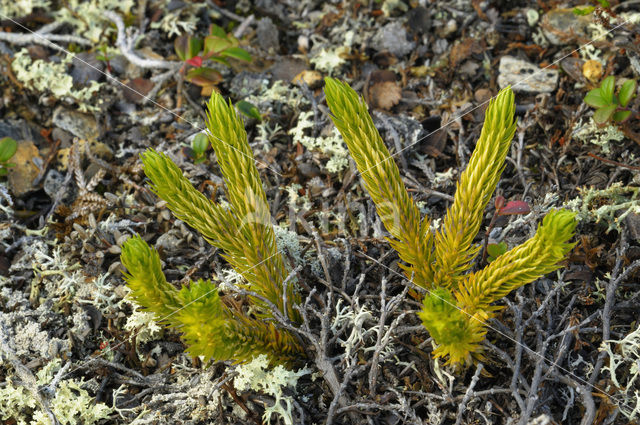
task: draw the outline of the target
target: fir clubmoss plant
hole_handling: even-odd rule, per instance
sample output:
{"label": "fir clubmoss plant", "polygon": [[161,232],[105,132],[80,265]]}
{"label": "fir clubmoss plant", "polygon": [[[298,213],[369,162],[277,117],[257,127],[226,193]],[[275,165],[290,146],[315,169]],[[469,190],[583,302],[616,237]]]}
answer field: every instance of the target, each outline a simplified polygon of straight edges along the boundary
{"label": "fir clubmoss plant", "polygon": [[133,237],[123,245],[121,259],[128,272],[126,279],[134,298],[139,304],[153,312],[166,324],[180,329],[192,355],[221,360],[248,361],[261,354],[265,354],[275,363],[291,363],[302,355],[303,350],[297,340],[288,332],[275,326],[273,318],[275,313],[297,324],[300,320],[299,312],[293,308],[301,300],[291,284],[286,282],[287,272],[282,257],[277,248],[266,198],[242,122],[231,103],[227,104],[218,93],[214,93],[208,105],[207,124],[210,140],[226,183],[227,207],[214,203],[193,187],[180,170],[166,155],[150,150],[142,155],[145,173],[153,183],[152,190],[165,201],[175,216],[200,232],[207,241],[224,252],[224,257],[246,281],[245,290],[250,292],[251,314],[237,303],[227,301],[212,282],[200,280],[178,290],[165,280],[158,253],[139,237]]}
{"label": "fir clubmoss plant", "polygon": [[433,356],[446,358],[450,364],[458,364],[481,358],[481,344],[487,332],[486,322],[500,308],[492,304],[512,291],[558,268],[559,263],[573,246],[568,240],[572,237],[576,224],[573,213],[565,210],[552,211],[544,219],[533,238],[521,245],[499,256],[485,268],[476,272],[468,273],[479,250],[479,245],[472,243],[481,227],[484,211],[495,189],[504,167],[505,160],[516,126],[514,119],[514,96],[509,88],[501,91],[487,109],[484,126],[467,168],[460,177],[453,204],[448,210],[442,226],[435,234],[431,232],[428,217],[421,218],[417,206],[402,182],[399,171],[373,123],[364,101],[346,84],[327,77],[325,91],[334,123],[342,135],[361,174],[364,185],[372,198],[383,223],[391,235],[389,242],[407,264],[403,266],[407,277],[427,291],[420,317],[437,345]]}

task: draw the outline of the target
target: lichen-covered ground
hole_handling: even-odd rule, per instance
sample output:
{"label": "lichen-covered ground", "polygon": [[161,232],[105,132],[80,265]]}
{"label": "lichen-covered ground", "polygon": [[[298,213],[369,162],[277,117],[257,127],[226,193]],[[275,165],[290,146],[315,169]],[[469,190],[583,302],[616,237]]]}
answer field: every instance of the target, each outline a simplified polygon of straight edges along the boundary
{"label": "lichen-covered ground", "polygon": [[[583,96],[609,74],[620,82],[640,77],[640,15],[637,1],[611,2],[610,8],[579,17],[570,8],[589,3],[545,1],[376,0],[352,1],[282,0],[230,1],[0,0],[0,137],[13,137],[19,144],[8,176],[0,181],[0,421],[4,424],[275,424],[621,424],[635,421],[640,413],[640,331],[638,327],[640,243],[638,99],[630,102],[635,115],[619,126],[597,127]],[[548,210],[563,206],[579,212],[576,243],[563,268],[516,291],[499,303],[505,307],[490,324],[482,362],[456,370],[432,358],[433,343],[416,314],[420,309],[367,193],[342,141],[331,122],[321,86],[324,75],[348,81],[369,102],[374,120],[393,155],[408,189],[436,227],[453,199],[456,180],[468,161],[481,129],[485,104],[502,87],[511,83],[516,94],[518,126],[497,193],[509,200],[527,201],[529,213],[499,218],[488,239],[512,247],[530,238]],[[206,160],[195,165],[190,140],[204,128],[204,104],[211,90],[254,104],[263,119],[246,118],[246,127],[275,221],[278,245],[296,272],[306,315],[300,335],[309,352],[294,369],[269,368],[263,356],[244,366],[221,361],[207,364],[186,354],[178,331],[162,328],[128,299],[119,257],[121,243],[136,232],[159,249],[167,278],[178,286],[201,277],[223,283],[238,280],[217,250],[172,215],[148,187],[138,155],[150,146],[171,156],[197,188],[213,199],[224,200],[224,189],[213,151],[206,151]],[[187,33],[204,36],[212,23],[235,35],[253,61],[229,60],[229,65],[205,63],[221,76],[203,87],[185,80],[186,66],[173,49],[176,38]],[[478,244],[495,210],[490,202]]]}

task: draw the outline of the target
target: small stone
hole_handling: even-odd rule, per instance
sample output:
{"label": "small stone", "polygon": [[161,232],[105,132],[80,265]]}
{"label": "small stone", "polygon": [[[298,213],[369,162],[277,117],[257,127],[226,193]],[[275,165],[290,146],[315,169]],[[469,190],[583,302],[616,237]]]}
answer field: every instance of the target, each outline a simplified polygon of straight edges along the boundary
{"label": "small stone", "polygon": [[498,84],[502,89],[510,85],[515,92],[538,93],[548,93],[554,91],[557,85],[558,79],[558,71],[553,69],[541,69],[537,66],[526,61],[509,56],[503,56],[500,61],[499,68]]}
{"label": "small stone", "polygon": [[44,190],[47,195],[52,199],[59,196],[58,193],[63,187],[64,175],[54,169],[50,169],[47,174],[44,181]]}
{"label": "small stone", "polygon": [[243,99],[252,95],[258,95],[268,87],[269,81],[266,74],[262,73],[254,73],[243,71],[234,76],[230,83],[230,92],[237,96],[238,98]]}
{"label": "small stone", "polygon": [[162,248],[166,252],[172,252],[178,249],[182,241],[182,240],[174,235],[178,232],[172,231],[162,234],[157,240],[155,244],[156,248]]}
{"label": "small stone", "polygon": [[313,89],[321,86],[323,82],[323,78],[321,73],[315,70],[304,70],[293,79],[292,83],[298,85],[306,84],[309,87]]}
{"label": "small stone", "polygon": [[32,141],[19,141],[16,152],[10,161],[16,165],[9,168],[8,175],[8,180],[9,188],[17,198],[37,188],[32,186],[34,181],[39,174],[41,169],[35,163],[42,163],[42,159],[37,148]]}
{"label": "small stone", "polygon": [[268,16],[259,20],[257,25],[256,34],[259,47],[267,52],[271,50],[276,51],[280,50],[279,49],[278,28],[274,25],[272,21]]}
{"label": "small stone", "polygon": [[371,45],[375,50],[380,51],[387,50],[396,56],[401,57],[411,52],[415,47],[415,43],[407,40],[407,31],[400,22],[393,22],[386,25],[373,37]]}
{"label": "small stone", "polygon": [[597,82],[603,74],[603,67],[601,62],[597,60],[591,59],[586,61],[582,67],[582,72],[585,78],[586,78],[593,83]]}
{"label": "small stone", "polygon": [[104,62],[98,60],[95,54],[82,52],[75,55],[73,59],[73,65],[71,69],[70,74],[72,77],[74,84],[87,85],[92,81],[98,81],[102,76],[102,72],[104,69]]}
{"label": "small stone", "polygon": [[564,45],[581,40],[578,39],[590,39],[587,29],[591,21],[591,17],[587,16],[581,16],[574,14],[572,9],[555,9],[545,14],[539,22],[545,36],[551,44],[558,45]]}
{"label": "small stone", "polygon": [[117,55],[108,61],[114,74],[120,75],[124,74],[129,63],[125,56],[121,55]]}
{"label": "small stone", "polygon": [[281,60],[276,61],[268,70],[271,74],[274,81],[284,81],[288,83],[292,81],[296,75],[308,68],[307,64],[303,60],[295,58],[288,58],[286,57]]}
{"label": "small stone", "polygon": [[640,215],[635,213],[631,213],[626,216],[624,220],[630,235],[636,242],[640,242]]}
{"label": "small stone", "polygon": [[82,139],[91,140],[98,138],[100,134],[99,126],[95,118],[92,116],[68,109],[61,106],[54,111],[52,121],[53,125],[58,127]]}
{"label": "small stone", "polygon": [[452,35],[457,31],[458,27],[457,21],[454,19],[450,19],[442,26],[438,32],[438,36],[442,38],[446,38]]}
{"label": "small stone", "polygon": [[417,6],[409,11],[407,14],[408,15],[407,24],[412,32],[420,34],[427,34],[430,30],[432,25],[429,10],[422,6]]}
{"label": "small stone", "polygon": [[51,137],[54,141],[60,141],[60,148],[66,148],[70,147],[73,141],[73,136],[67,132],[57,127],[52,130]]}

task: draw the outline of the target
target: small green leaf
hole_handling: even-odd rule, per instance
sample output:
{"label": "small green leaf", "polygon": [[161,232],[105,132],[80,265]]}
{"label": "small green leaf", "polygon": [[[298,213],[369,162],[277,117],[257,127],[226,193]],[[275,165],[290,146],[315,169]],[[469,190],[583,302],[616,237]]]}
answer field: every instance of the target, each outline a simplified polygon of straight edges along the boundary
{"label": "small green leaf", "polygon": [[603,96],[602,97],[602,92],[600,88],[596,88],[588,92],[584,99],[585,103],[593,107],[598,108],[609,105],[611,102],[606,102]]}
{"label": "small green leaf", "polygon": [[215,36],[210,35],[205,38],[204,46],[205,54],[205,58],[214,54],[220,53],[226,49],[233,47],[233,43],[225,37],[221,37]]}
{"label": "small green leaf", "polygon": [[631,116],[631,111],[627,110],[621,110],[615,112],[612,117],[612,120],[616,122],[622,122],[629,118],[630,114]]}
{"label": "small green leaf", "polygon": [[631,100],[635,95],[637,84],[636,80],[626,80],[622,85],[620,89],[619,96],[620,106],[626,107]]}
{"label": "small green leaf", "polygon": [[226,38],[227,36],[226,31],[225,33],[224,29],[217,25],[213,24],[210,28],[210,35],[222,38]]}
{"label": "small green leaf", "polygon": [[221,52],[221,56],[231,57],[248,62],[252,61],[251,55],[245,50],[239,47],[231,47]]}
{"label": "small green leaf", "polygon": [[204,133],[198,133],[191,142],[191,146],[194,152],[199,155],[203,154],[206,150],[209,144],[208,136]]}
{"label": "small green leaf", "polygon": [[7,168],[2,167],[1,165],[0,167],[0,177],[5,176],[9,173],[8,172]]}
{"label": "small green leaf", "polygon": [[506,252],[508,248],[507,244],[503,241],[498,244],[488,244],[487,247],[488,261],[491,262]]}
{"label": "small green leaf", "polygon": [[594,121],[599,125],[606,124],[612,116],[616,110],[617,105],[608,105],[610,106],[605,106],[596,110],[593,116]]}
{"label": "small green leaf", "polygon": [[250,118],[253,118],[261,121],[261,116],[259,111],[257,107],[251,103],[243,100],[241,100],[235,105],[241,113]]}
{"label": "small green leaf", "polygon": [[575,7],[572,12],[576,15],[580,16],[584,16],[592,13],[595,9],[595,7],[591,6],[585,6],[581,7]]}
{"label": "small green leaf", "polygon": [[16,153],[17,149],[17,142],[13,139],[9,137],[4,138],[0,139],[0,162],[6,162]]}
{"label": "small green leaf", "polygon": [[608,0],[597,0],[601,7],[605,8],[609,8],[610,6],[610,4]]}
{"label": "small green leaf", "polygon": [[615,76],[609,76],[602,81],[600,89],[601,89],[601,94],[604,100],[609,104],[613,103],[614,90],[615,86]]}
{"label": "small green leaf", "polygon": [[225,59],[221,57],[217,56],[212,56],[208,58],[209,60],[217,62],[222,64],[228,67],[230,67],[230,63]]}

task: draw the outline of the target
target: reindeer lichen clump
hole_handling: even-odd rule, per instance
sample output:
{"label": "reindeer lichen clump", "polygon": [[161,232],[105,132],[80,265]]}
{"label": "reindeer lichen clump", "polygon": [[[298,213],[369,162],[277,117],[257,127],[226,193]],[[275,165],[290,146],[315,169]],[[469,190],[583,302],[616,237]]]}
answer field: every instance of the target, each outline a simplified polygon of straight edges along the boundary
{"label": "reindeer lichen clump", "polygon": [[365,102],[346,84],[327,77],[325,92],[334,123],[342,135],[361,175],[365,187],[376,206],[378,214],[390,235],[389,242],[406,264],[402,266],[407,277],[427,291],[419,317],[437,345],[433,353],[435,357],[446,357],[449,364],[459,364],[482,358],[481,344],[487,332],[486,323],[500,307],[492,304],[514,290],[560,267],[559,263],[574,245],[566,242],[573,236],[576,223],[573,212],[565,210],[555,210],[546,215],[533,238],[503,254],[483,269],[468,274],[480,247],[473,242],[481,226],[484,211],[493,194],[504,167],[505,159],[516,128],[514,117],[514,95],[510,88],[502,90],[490,104],[486,112],[484,126],[469,163],[458,182],[453,204],[448,210],[440,230],[431,233],[429,217],[421,217],[413,198],[408,194],[396,165],[373,123]]}

